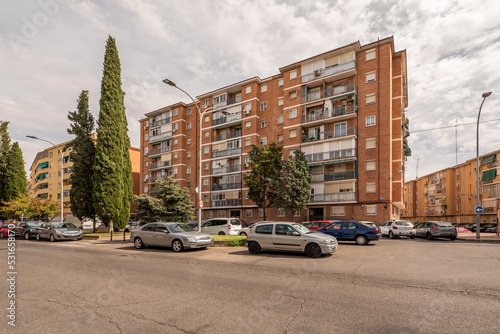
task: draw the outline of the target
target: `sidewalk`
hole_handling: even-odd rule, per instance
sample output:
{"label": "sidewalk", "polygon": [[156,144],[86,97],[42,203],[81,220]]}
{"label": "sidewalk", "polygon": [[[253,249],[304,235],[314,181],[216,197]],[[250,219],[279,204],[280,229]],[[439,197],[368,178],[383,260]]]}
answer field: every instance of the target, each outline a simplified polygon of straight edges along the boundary
{"label": "sidewalk", "polygon": [[459,233],[457,239],[458,240],[470,242],[480,242],[495,243],[499,243],[500,245],[500,237],[497,237],[495,233],[480,233],[480,239],[476,239],[476,235],[475,231],[470,233]]}

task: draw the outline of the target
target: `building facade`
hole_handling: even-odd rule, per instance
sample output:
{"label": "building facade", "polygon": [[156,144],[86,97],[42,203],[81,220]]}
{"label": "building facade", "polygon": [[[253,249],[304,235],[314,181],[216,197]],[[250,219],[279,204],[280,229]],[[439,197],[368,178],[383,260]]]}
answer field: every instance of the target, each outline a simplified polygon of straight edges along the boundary
{"label": "building facade", "polygon": [[[404,167],[405,157],[411,153],[405,138],[409,135],[408,124],[404,111],[408,104],[405,51],[395,52],[393,37],[362,46],[356,42],[280,68],[278,74],[262,79],[255,77],[197,96],[202,113],[200,130],[197,108],[194,104],[179,103],[147,113],[141,121],[141,190],[146,193],[154,191],[154,183],[158,178],[173,176],[181,187],[189,187],[193,202],[197,202],[197,176],[198,166],[202,171],[201,191],[203,203],[202,218],[223,217],[238,217],[248,222],[261,220],[263,214],[246,195],[248,190],[243,181],[244,174],[249,172],[249,153],[252,144],[260,146],[275,142],[282,147],[285,160],[296,149],[304,150],[312,175],[312,181],[307,209],[297,213],[299,220],[334,219],[354,219],[380,222],[399,217],[403,206]],[[266,216],[272,220],[291,220],[293,213],[269,208]],[[201,167],[198,162],[198,137],[201,132]]]}
{"label": "building facade", "polygon": [[[417,222],[432,220],[444,221],[454,223],[476,223],[476,214],[474,210],[476,206],[476,158],[468,160],[464,163],[409,181],[405,183],[405,209],[402,216],[407,219]],[[500,196],[500,177],[498,171],[500,167],[500,163],[497,159],[500,150],[480,157],[479,169],[480,183],[480,205],[484,207],[484,212],[481,216],[481,223],[498,223],[497,213]]]}
{"label": "building facade", "polygon": [[[71,187],[71,183],[70,179],[72,171],[73,162],[68,158],[72,148],[63,151],[64,146],[70,142],[65,142],[54,146],[53,146],[37,154],[30,168],[30,176],[28,179],[28,193],[30,197],[44,199],[55,199],[59,201],[61,197],[61,163],[63,163],[63,190],[64,216],[71,213],[69,195]],[[140,192],[140,150],[137,148],[130,147],[129,151],[132,164],[132,176],[134,184],[133,191],[137,196]],[[132,207],[131,214],[136,214]],[[95,141],[95,133],[93,137]]]}

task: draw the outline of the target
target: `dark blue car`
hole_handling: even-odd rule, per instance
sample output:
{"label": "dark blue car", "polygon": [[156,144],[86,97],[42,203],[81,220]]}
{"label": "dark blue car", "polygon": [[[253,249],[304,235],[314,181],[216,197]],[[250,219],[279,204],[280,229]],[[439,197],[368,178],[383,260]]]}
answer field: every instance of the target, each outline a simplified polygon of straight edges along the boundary
{"label": "dark blue car", "polygon": [[379,240],[381,236],[380,229],[369,224],[363,222],[347,221],[336,221],[323,228],[316,231],[331,235],[335,237],[339,241],[355,241],[359,245],[363,245],[367,244],[371,241],[375,241]]}

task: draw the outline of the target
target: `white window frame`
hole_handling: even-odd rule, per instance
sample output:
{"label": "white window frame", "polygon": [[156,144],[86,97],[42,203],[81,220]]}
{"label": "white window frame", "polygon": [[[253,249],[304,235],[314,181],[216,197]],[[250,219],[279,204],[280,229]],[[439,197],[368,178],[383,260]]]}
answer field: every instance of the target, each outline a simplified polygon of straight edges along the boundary
{"label": "white window frame", "polygon": [[203,185],[205,186],[209,186],[209,179],[208,178],[204,178],[203,181]]}
{"label": "white window frame", "polygon": [[251,127],[251,121],[247,121],[246,123],[245,121],[245,129],[250,129]]}
{"label": "white window frame", "polygon": [[178,174],[178,169],[179,168],[175,167],[173,169],[173,174],[176,175]]}
{"label": "white window frame", "polygon": [[[330,209],[330,216],[345,216],[345,206],[332,206]],[[334,210],[337,209],[339,210]]]}
{"label": "white window frame", "polygon": [[283,208],[278,208],[277,211],[277,217],[285,217],[286,212],[285,211]]}
{"label": "white window frame", "polygon": [[282,115],[278,115],[277,118],[277,124],[283,124],[284,122],[284,116]]}
{"label": "white window frame", "polygon": [[376,94],[374,93],[370,93],[372,94],[366,94],[365,99],[366,99],[365,102],[366,105],[373,104],[377,103],[376,102]]}
{"label": "white window frame", "polygon": [[279,97],[277,100],[277,105],[279,106],[283,106],[284,104],[284,99],[283,97]]}
{"label": "white window frame", "polygon": [[365,144],[365,148],[367,149],[371,149],[376,148],[376,138],[374,137],[372,138],[367,138]]}
{"label": "white window frame", "polygon": [[366,182],[366,193],[376,193],[376,182]]}
{"label": "white window frame", "polygon": [[191,168],[192,167],[188,166],[186,168],[186,174],[191,174]]}
{"label": "white window frame", "polygon": [[205,146],[204,149],[204,154],[209,154],[209,146]]}
{"label": "white window frame", "polygon": [[366,81],[365,81],[366,83],[375,82],[376,80],[376,71],[374,71],[366,73]]}
{"label": "white window frame", "polygon": [[186,130],[190,130],[191,128],[191,122],[187,122],[186,125]]}
{"label": "white window frame", "polygon": [[365,211],[366,215],[377,215],[377,206],[375,205],[366,205],[365,207]]}
{"label": "white window frame", "polygon": [[290,80],[293,80],[297,78],[297,70],[292,70],[290,73]]}
{"label": "white window frame", "polygon": [[376,59],[376,50],[374,47],[373,49],[367,50],[366,53],[366,61],[373,60],[371,59]]}
{"label": "white window frame", "polygon": [[267,84],[263,84],[262,86],[261,84],[261,93],[263,93],[267,91]]}
{"label": "white window frame", "polygon": [[377,125],[376,124],[376,116],[374,115],[370,116],[367,116],[365,122],[366,120],[366,127],[373,126]]}
{"label": "white window frame", "polygon": [[245,91],[246,95],[247,94],[251,93],[251,86],[246,86]]}
{"label": "white window frame", "polygon": [[267,110],[267,101],[264,101],[260,103],[260,111],[264,111]]}
{"label": "white window frame", "polygon": [[261,145],[267,145],[267,137],[261,137],[260,142]]}
{"label": "white window frame", "polygon": [[248,217],[249,218],[253,216],[253,210],[245,210],[245,217]]}
{"label": "white window frame", "polygon": [[289,111],[289,119],[297,118],[297,109],[292,109],[290,110]]}
{"label": "white window frame", "polygon": [[372,171],[376,170],[376,160],[368,160],[370,161],[366,161],[366,171]]}
{"label": "white window frame", "polygon": [[[290,129],[289,132],[289,138],[296,138],[297,136],[297,129]],[[293,133],[293,137],[292,135]]]}
{"label": "white window frame", "polygon": [[277,80],[278,87],[282,87],[284,85],[284,81],[283,78]]}
{"label": "white window frame", "polygon": [[267,120],[261,120],[260,123],[260,128],[266,128],[267,126]]}

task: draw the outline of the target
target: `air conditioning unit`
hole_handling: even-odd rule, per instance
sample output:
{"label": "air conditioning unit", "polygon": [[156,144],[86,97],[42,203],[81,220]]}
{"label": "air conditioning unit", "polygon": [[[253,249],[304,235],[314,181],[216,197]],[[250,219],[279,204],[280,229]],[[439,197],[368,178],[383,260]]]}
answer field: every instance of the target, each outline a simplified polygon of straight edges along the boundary
{"label": "air conditioning unit", "polygon": [[351,95],[347,97],[347,101],[353,101],[354,100],[354,96],[352,95]]}
{"label": "air conditioning unit", "polygon": [[174,133],[178,130],[176,129],[174,129],[173,128],[172,133]]}
{"label": "air conditioning unit", "polygon": [[243,165],[246,169],[247,167],[248,169],[249,165],[248,163],[244,163]]}
{"label": "air conditioning unit", "polygon": [[149,125],[145,125],[144,129],[145,127],[145,130],[147,130],[149,129]]}
{"label": "air conditioning unit", "polygon": [[251,112],[251,110],[244,110],[244,114],[247,115],[249,115]]}
{"label": "air conditioning unit", "polygon": [[314,70],[314,75],[317,76],[321,75],[322,71],[321,69],[316,69],[318,70]]}

